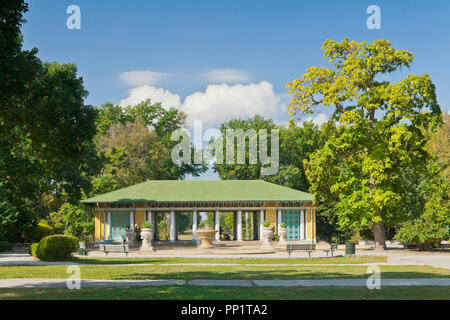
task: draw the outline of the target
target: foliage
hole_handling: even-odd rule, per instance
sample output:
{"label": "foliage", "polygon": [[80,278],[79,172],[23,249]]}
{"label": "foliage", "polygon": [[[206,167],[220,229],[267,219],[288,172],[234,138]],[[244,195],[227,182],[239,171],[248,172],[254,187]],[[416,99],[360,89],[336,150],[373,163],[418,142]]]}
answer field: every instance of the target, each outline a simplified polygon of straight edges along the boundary
{"label": "foliage", "polygon": [[428,174],[425,191],[427,201],[424,206],[424,218],[436,221],[445,225],[450,226],[450,203],[449,199],[450,195],[450,140],[448,137],[450,130],[450,113],[446,112],[443,116],[443,122],[436,132],[426,132],[429,136],[427,147],[433,158],[428,167]]}
{"label": "foliage", "polygon": [[316,236],[319,241],[325,241],[329,243],[333,242],[337,242],[342,243],[350,237],[352,233],[358,230],[346,230],[339,226],[338,221],[338,216],[336,210],[337,204],[332,202],[326,202],[328,203],[323,203],[317,206],[316,211],[316,224],[317,236]]}
{"label": "foliage", "polygon": [[141,228],[151,228],[151,223],[148,221],[146,221],[141,224]]}
{"label": "foliage", "polygon": [[264,177],[266,181],[281,185],[302,191],[308,191],[310,184],[305,174],[305,170],[303,164],[303,160],[308,159],[313,152],[323,147],[326,140],[326,135],[321,131],[319,127],[312,122],[304,121],[301,126],[292,124],[287,128],[279,128],[280,132],[280,169],[276,175]]}
{"label": "foliage", "polygon": [[286,228],[286,223],[282,222],[280,225],[281,228]]}
{"label": "foliage", "polygon": [[99,150],[105,154],[108,159],[108,162],[105,168],[106,172],[114,176],[119,187],[123,187],[132,185],[146,181],[150,179],[161,179],[166,178],[165,168],[159,164],[170,156],[170,150],[167,150],[161,142],[156,132],[148,130],[146,126],[136,121],[123,124],[115,124],[110,127],[109,135],[104,136],[99,142]]}
{"label": "foliage", "polygon": [[402,67],[409,67],[413,59],[413,54],[405,50],[395,50],[387,40],[375,40],[371,45],[364,41],[360,43],[346,39],[340,43],[332,40],[327,40],[322,48],[333,68],[312,67],[301,77],[287,84],[293,97],[289,105],[291,116],[295,116],[297,112],[310,113],[316,110],[319,105],[332,106],[334,110],[330,121],[325,127],[328,139],[324,147],[313,154],[309,160],[305,160],[306,174],[311,184],[310,191],[318,198],[325,202],[339,200],[337,207],[338,221],[342,227],[351,229],[366,226],[373,226],[376,243],[385,246],[385,227],[398,223],[405,219],[395,209],[400,205],[403,195],[389,177],[399,174],[404,167],[419,170],[425,165],[428,155],[425,149],[425,138],[421,130],[434,130],[440,121],[441,111],[436,101],[435,88],[428,74],[420,75],[410,75],[396,83],[388,82],[384,76]]}
{"label": "foliage", "polygon": [[430,220],[422,219],[415,219],[417,220],[409,221],[405,222],[401,228],[398,231],[395,237],[397,240],[414,244],[418,246],[419,250],[426,250],[433,244],[439,245],[441,241],[448,238],[450,229],[447,227],[445,227],[440,224]]}
{"label": "foliage", "polygon": [[177,215],[177,229],[178,233],[184,233],[187,229],[192,227],[192,213],[188,212],[178,212]]}
{"label": "foliage", "polygon": [[[184,127],[186,119],[186,114],[174,108],[164,109],[159,102],[153,104],[149,99],[134,106],[123,107],[106,102],[99,110],[97,121],[98,134],[95,139],[104,160],[104,167],[101,174],[108,172],[114,175],[119,168],[131,167],[140,168],[133,173],[140,175],[141,179],[148,176],[153,179],[182,179],[188,174],[197,176],[207,170],[207,165],[185,164],[175,164],[171,159],[171,150],[178,143],[171,140],[171,135],[173,131]],[[142,142],[134,140],[125,141],[133,144],[129,145],[119,139],[111,142],[112,133],[118,130],[122,137],[142,139]],[[128,156],[130,152],[134,152],[140,159],[135,161]],[[127,131],[127,127],[133,127],[137,129],[135,134],[132,129]],[[123,182],[118,181],[120,186],[123,186]],[[126,178],[125,182],[130,183]],[[143,128],[147,129],[146,133]],[[148,149],[149,145],[152,149]]]}
{"label": "foliage", "polygon": [[65,230],[65,225],[62,223],[56,223],[56,225],[55,223],[53,227],[54,229],[54,233],[57,234],[63,234]]}
{"label": "foliage", "polygon": [[0,252],[3,252],[12,250],[13,247],[11,243],[7,241],[0,241]]}
{"label": "foliage", "polygon": [[9,203],[6,193],[2,187],[3,183],[0,181],[0,239],[10,239],[12,235],[13,235],[17,225],[16,225],[20,220],[20,214],[16,207],[15,207]]}
{"label": "foliage", "polygon": [[442,169],[442,174],[448,182],[450,178],[450,141],[449,137],[450,127],[450,114],[447,110],[442,116],[443,120],[442,125],[438,128],[436,132],[425,131],[425,133],[428,137],[428,141],[426,147],[429,152],[434,155],[436,161]]}
{"label": "foliage", "polygon": [[37,248],[38,250],[39,243],[32,243],[30,246],[29,250],[29,254],[32,256],[37,257]]}
{"label": "foliage", "polygon": [[[246,143],[245,154],[245,164],[225,164],[227,157],[226,149],[224,146],[223,154],[224,164],[214,164],[214,171],[218,173],[220,178],[224,180],[233,180],[235,179],[240,180],[259,179],[261,175],[261,167],[262,165],[259,161],[255,164],[249,164],[249,150],[248,143]],[[222,123],[220,130],[224,142],[227,138],[227,130],[231,129],[236,130],[241,129],[245,131],[250,130],[255,130],[255,131],[259,140],[259,130],[264,129],[270,130],[277,128],[271,119],[265,120],[261,115],[255,115],[255,116],[246,120],[240,119],[232,119],[226,123]],[[234,147],[234,162],[237,163],[237,146],[235,142]],[[270,140],[268,143],[268,149],[270,149]],[[249,140],[247,137],[245,141]]]}
{"label": "foliage", "polygon": [[36,251],[37,256],[40,260],[47,261],[55,261],[64,260],[71,257],[71,254],[79,249],[79,244],[78,239],[72,236],[54,235],[45,237],[40,241],[38,247]]}
{"label": "foliage", "polygon": [[424,212],[423,217],[426,219],[432,220],[444,225],[450,226],[450,203],[449,199],[450,189],[450,178],[445,177],[443,168],[436,163],[431,164],[431,176],[428,182],[428,188],[429,196],[424,206]]}
{"label": "foliage", "polygon": [[[214,171],[218,172],[220,178],[226,180],[235,179],[239,180],[258,179],[263,179],[270,182],[299,190],[307,191],[309,187],[304,171],[302,160],[307,158],[310,154],[324,145],[325,141],[325,137],[319,129],[319,127],[311,122],[304,122],[302,126],[293,125],[289,128],[277,127],[271,119],[264,119],[260,114],[246,120],[240,119],[234,119],[222,124],[220,129],[223,139],[226,140],[228,128],[236,130],[241,129],[245,132],[249,130],[255,130],[259,140],[259,130],[264,129],[268,131],[274,129],[278,129],[280,134],[279,139],[279,170],[275,175],[269,176],[265,176],[261,175],[261,164],[258,158],[257,164],[250,164],[249,151],[249,146],[247,141],[245,148],[246,160],[245,164],[214,164]],[[235,159],[236,157],[238,147],[235,143],[234,147]],[[226,160],[226,147],[223,153]],[[271,146],[270,140],[268,146],[269,150]]]}
{"label": "foliage", "polygon": [[88,95],[83,85],[83,79],[77,76],[77,67],[73,64],[43,63],[37,56],[38,49],[22,50],[22,38],[20,28],[25,21],[23,17],[29,6],[20,0],[12,0],[3,3],[0,12],[0,134],[0,222],[0,236],[19,242],[25,227],[34,224],[49,213],[46,196],[53,194],[57,198],[63,195],[71,202],[76,202],[81,196],[81,189],[87,187],[89,183],[85,175],[90,173],[92,160],[92,146],[91,141],[96,131],[94,120],[96,113],[92,106],[84,105],[83,99]]}
{"label": "foliage", "polygon": [[92,197],[113,191],[119,189],[119,186],[117,181],[115,177],[111,174],[103,174],[103,175],[96,177],[92,178],[91,181],[91,188],[89,194],[86,198],[88,197]]}
{"label": "foliage", "polygon": [[233,234],[234,228],[234,213],[232,212],[219,212],[220,222],[220,227],[222,231],[223,234],[227,234],[231,236]]}
{"label": "foliage", "polygon": [[33,225],[26,229],[25,230],[23,234],[23,239],[27,242],[38,242],[43,238],[47,236],[52,235],[55,233],[53,227],[43,222],[41,222],[36,225]]}
{"label": "foliage", "polygon": [[61,207],[59,212],[66,226],[65,234],[73,236],[82,239],[91,238],[94,233],[94,211],[92,208],[82,205],[80,206],[67,203]]}
{"label": "foliage", "polygon": [[267,227],[265,228],[270,227],[271,224],[269,220],[266,220],[265,222],[264,220],[263,227]]}
{"label": "foliage", "polygon": [[169,219],[170,219],[168,214],[163,214],[163,218],[161,219],[157,219],[160,221],[157,221],[157,233],[158,231],[157,238],[160,240],[169,240],[170,238],[170,223]]}

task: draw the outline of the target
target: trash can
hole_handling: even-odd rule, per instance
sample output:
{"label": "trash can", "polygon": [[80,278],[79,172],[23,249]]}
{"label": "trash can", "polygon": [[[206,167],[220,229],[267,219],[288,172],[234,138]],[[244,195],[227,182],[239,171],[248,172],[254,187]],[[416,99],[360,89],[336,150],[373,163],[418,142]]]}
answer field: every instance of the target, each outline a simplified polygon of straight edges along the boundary
{"label": "trash can", "polygon": [[355,244],[354,242],[346,241],[345,246],[345,254],[348,255],[354,255],[355,253]]}

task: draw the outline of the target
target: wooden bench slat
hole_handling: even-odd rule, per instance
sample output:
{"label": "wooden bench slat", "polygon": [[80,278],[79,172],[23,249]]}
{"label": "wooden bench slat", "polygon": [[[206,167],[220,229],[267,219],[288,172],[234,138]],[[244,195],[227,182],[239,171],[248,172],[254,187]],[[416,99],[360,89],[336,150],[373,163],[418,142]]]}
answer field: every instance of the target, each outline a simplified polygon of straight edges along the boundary
{"label": "wooden bench slat", "polygon": [[109,245],[101,244],[102,248],[106,255],[110,252],[122,252],[128,254],[129,250],[129,246],[127,245]]}

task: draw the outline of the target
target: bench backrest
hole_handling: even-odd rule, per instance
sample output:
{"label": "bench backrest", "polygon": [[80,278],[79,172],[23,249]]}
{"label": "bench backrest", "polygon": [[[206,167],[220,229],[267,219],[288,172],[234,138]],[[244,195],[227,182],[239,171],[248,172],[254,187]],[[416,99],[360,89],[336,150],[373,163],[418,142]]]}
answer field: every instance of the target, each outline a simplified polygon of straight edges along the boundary
{"label": "bench backrest", "polygon": [[102,247],[104,251],[116,251],[120,252],[129,251],[129,246],[127,245],[108,245],[102,244]]}

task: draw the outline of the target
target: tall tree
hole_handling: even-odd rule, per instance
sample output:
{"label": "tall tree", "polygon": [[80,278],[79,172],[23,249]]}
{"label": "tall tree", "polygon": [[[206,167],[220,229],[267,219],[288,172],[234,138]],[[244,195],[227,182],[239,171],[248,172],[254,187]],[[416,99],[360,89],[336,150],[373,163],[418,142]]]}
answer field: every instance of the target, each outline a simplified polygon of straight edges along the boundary
{"label": "tall tree", "polygon": [[170,156],[170,152],[163,146],[159,138],[155,132],[150,130],[140,122],[128,122],[124,124],[117,124],[110,126],[110,135],[104,135],[99,142],[99,151],[105,153],[109,160],[106,166],[106,173],[113,175],[118,183],[118,187],[125,187],[146,181],[150,179],[164,179],[166,174],[159,164],[161,160],[165,159]]}
{"label": "tall tree", "polygon": [[[215,164],[214,169],[219,175],[220,179],[237,179],[241,180],[254,179],[262,179],[274,183],[299,190],[307,191],[309,187],[309,183],[306,178],[302,162],[304,159],[308,158],[310,154],[324,145],[326,138],[317,125],[311,122],[303,122],[302,126],[292,124],[289,128],[281,127],[277,127],[271,119],[264,119],[262,116],[256,115],[253,117],[245,120],[241,119],[233,119],[221,125],[221,132],[225,141],[227,134],[227,129],[241,129],[245,131],[252,129],[258,134],[259,129],[264,129],[268,130],[275,129],[279,129],[279,169],[276,174],[267,176],[261,175],[261,164],[259,160],[256,164],[250,164],[248,155],[249,149],[248,143],[245,147],[246,157],[246,163],[242,164]],[[235,155],[237,152],[237,146],[235,143],[234,148]],[[224,151],[224,159],[226,156],[226,151]]]}
{"label": "tall tree", "polygon": [[[261,176],[261,162],[258,160],[256,164],[249,164],[249,138],[245,138],[246,143],[245,150],[245,164],[240,164],[236,163],[230,164],[225,163],[227,158],[226,149],[224,146],[223,164],[214,164],[214,171],[218,172],[220,178],[226,180],[238,180],[259,179]],[[244,132],[248,130],[254,130],[259,138],[259,130],[263,129],[267,130],[276,129],[276,126],[271,119],[265,119],[259,115],[255,115],[254,117],[247,119],[233,119],[225,123],[222,123],[220,129],[223,140],[225,142],[227,138],[227,130],[237,130],[242,129]],[[237,143],[233,144],[234,159],[237,160]]]}
{"label": "tall tree", "polygon": [[398,82],[391,83],[386,76],[402,67],[409,67],[413,59],[413,54],[405,50],[395,50],[388,40],[377,40],[370,44],[364,41],[360,43],[346,39],[341,42],[327,40],[322,47],[325,56],[332,65],[332,68],[312,67],[301,77],[287,84],[293,97],[289,105],[292,118],[300,111],[307,114],[313,112],[320,106],[330,106],[334,108],[331,120],[326,127],[329,137],[324,147],[312,155],[310,160],[305,162],[307,169],[306,173],[312,185],[310,190],[320,199],[326,200],[339,197],[338,210],[339,222],[342,226],[350,227],[373,226],[376,249],[385,249],[385,227],[397,222],[403,218],[394,212],[403,196],[395,187],[390,177],[399,173],[402,168],[417,168],[426,165],[427,153],[424,147],[426,140],[420,128],[431,131],[440,123],[441,111],[436,99],[435,88],[428,74],[418,75],[410,75]]}
{"label": "tall tree", "polygon": [[[25,21],[22,16],[27,10],[27,6],[22,0],[2,1],[0,8],[0,160],[1,201],[6,204],[15,210],[0,210],[0,221],[6,215],[11,224],[3,230],[7,237],[19,241],[20,229],[43,217],[48,211],[45,198],[50,194],[65,194],[70,202],[76,202],[81,196],[81,188],[89,183],[86,177],[87,165],[92,145],[91,141],[96,129],[94,123],[95,113],[94,107],[83,105],[87,92],[84,88],[82,78],[78,77],[76,67],[72,64],[42,63],[36,55],[38,49],[22,50],[22,35],[19,28]],[[15,220],[9,218],[13,216],[7,212],[17,212]]]}
{"label": "tall tree", "polygon": [[[149,99],[136,105],[124,107],[110,103],[106,103],[98,109],[99,114],[96,121],[98,130],[97,141],[104,139],[111,133],[110,128],[115,125],[122,124],[120,125],[130,124],[134,122],[147,127],[158,139],[161,146],[161,150],[169,150],[164,157],[159,157],[158,163],[154,163],[154,171],[160,172],[154,178],[165,179],[183,179],[188,173],[196,177],[207,170],[206,165],[188,164],[177,164],[173,162],[170,155],[170,151],[177,144],[171,140],[171,135],[173,131],[185,127],[186,114],[174,108],[166,109],[161,106],[161,103],[152,103]],[[108,154],[108,157],[118,157],[121,150],[115,150],[116,154]]]}

